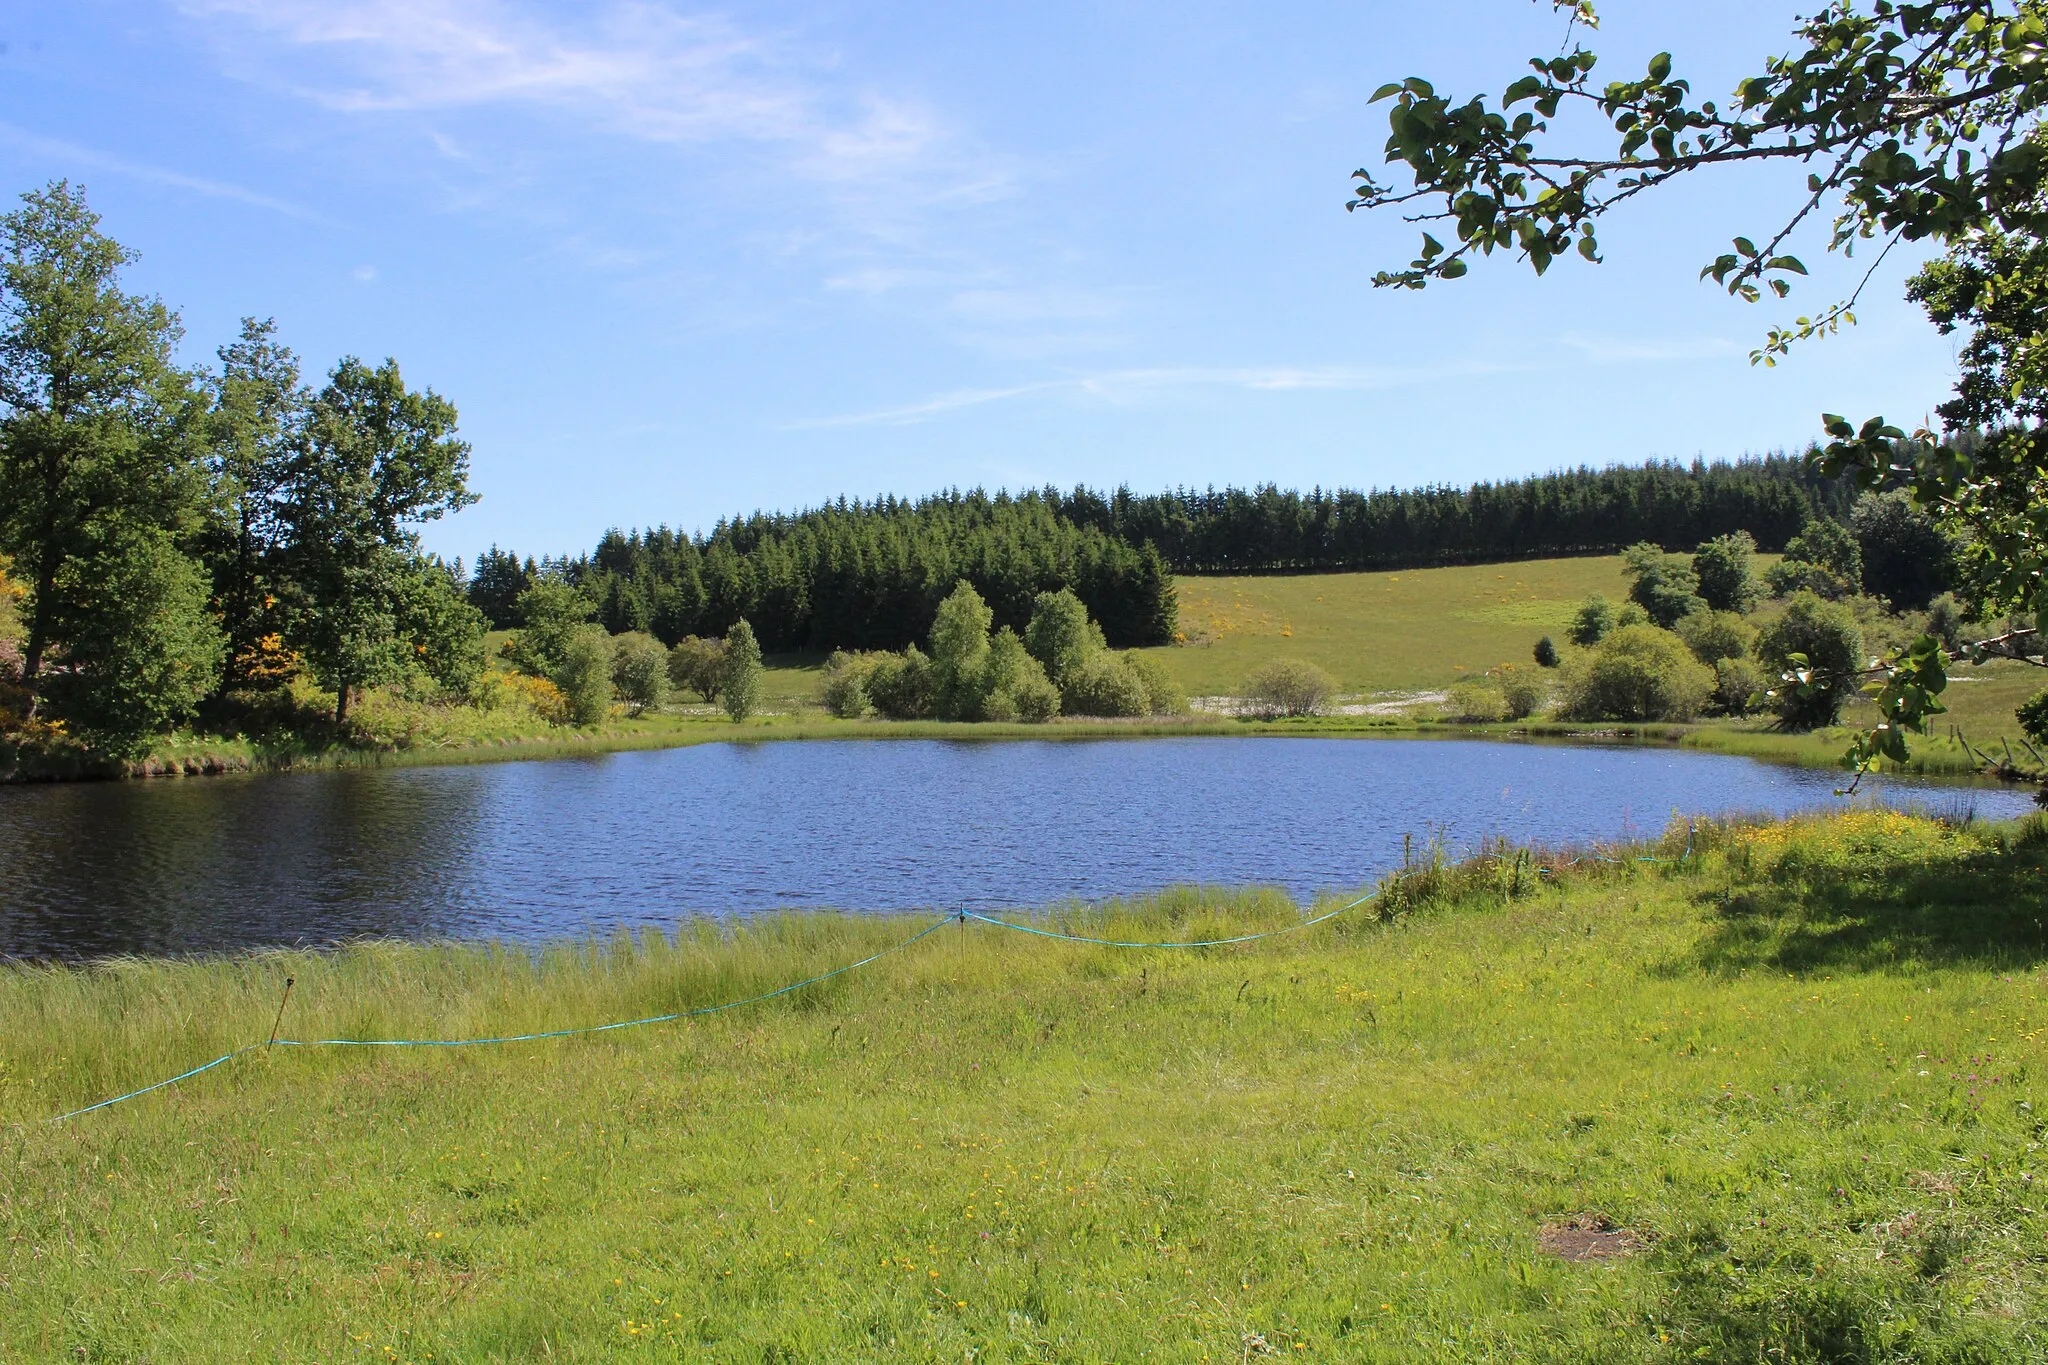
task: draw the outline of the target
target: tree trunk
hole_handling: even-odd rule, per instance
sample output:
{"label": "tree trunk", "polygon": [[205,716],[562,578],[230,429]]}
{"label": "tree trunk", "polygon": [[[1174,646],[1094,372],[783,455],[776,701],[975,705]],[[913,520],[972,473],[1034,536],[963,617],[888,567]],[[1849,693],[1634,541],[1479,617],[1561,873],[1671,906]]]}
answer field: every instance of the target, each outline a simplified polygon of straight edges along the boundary
{"label": "tree trunk", "polygon": [[54,566],[51,555],[46,553],[37,577],[34,619],[29,632],[23,659],[21,681],[28,698],[25,719],[31,721],[37,717],[40,703],[39,676],[48,644],[46,621],[49,605],[54,599]]}
{"label": "tree trunk", "polygon": [[335,714],[335,721],[338,727],[345,723],[350,699],[351,686],[345,680],[338,683],[337,694],[337,704]]}

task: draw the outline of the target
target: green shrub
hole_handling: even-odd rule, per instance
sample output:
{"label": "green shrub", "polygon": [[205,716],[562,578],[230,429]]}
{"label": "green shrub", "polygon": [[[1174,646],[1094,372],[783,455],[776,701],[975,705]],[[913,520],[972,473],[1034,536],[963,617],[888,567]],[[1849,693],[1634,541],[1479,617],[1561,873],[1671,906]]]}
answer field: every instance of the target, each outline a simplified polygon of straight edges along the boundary
{"label": "green shrub", "polygon": [[725,642],[721,639],[708,639],[690,635],[682,638],[670,651],[668,665],[671,682],[678,690],[687,689],[695,692],[707,704],[716,702],[723,688],[725,672]]}
{"label": "green shrub", "polygon": [[1780,681],[1773,689],[1772,708],[1789,727],[1812,728],[1834,724],[1861,681],[1857,673],[1863,666],[1863,637],[1852,610],[1840,603],[1823,601],[1813,593],[1802,592],[1792,599],[1783,615],[1760,631],[1756,650],[1763,664],[1774,676],[1801,669],[1812,679],[1804,686]]}
{"label": "green shrub", "polygon": [[1263,666],[1249,677],[1244,686],[1245,699],[1253,713],[1268,717],[1316,715],[1326,709],[1335,684],[1328,674],[1313,664],[1292,660],[1278,660]]}
{"label": "green shrub", "polygon": [[1716,679],[1713,697],[1714,708],[1723,714],[1738,717],[1748,715],[1757,708],[1770,684],[1770,678],[1752,659],[1740,657],[1721,658],[1713,664]]}
{"label": "green shrub", "polygon": [[1669,628],[1685,615],[1703,609],[1706,604],[1698,593],[1699,583],[1691,558],[1667,554],[1654,544],[1642,541],[1624,551],[1624,572],[1632,578],[1630,597],[1656,625]]}
{"label": "green shrub", "polygon": [[2036,694],[2017,708],[2016,718],[2022,730],[2030,740],[2039,745],[2048,743],[2048,689]]}
{"label": "green shrub", "polygon": [[1930,603],[1923,627],[1924,633],[1936,636],[1949,651],[1961,649],[1967,624],[1967,614],[1953,593],[1942,593]]}
{"label": "green shrub", "polygon": [[1103,717],[1137,717],[1149,714],[1150,700],[1144,679],[1128,665],[1125,657],[1104,652],[1090,659],[1071,676],[1060,690],[1062,710],[1067,714]]}
{"label": "green shrub", "polygon": [[555,579],[543,579],[532,584],[515,600],[514,609],[521,627],[506,644],[505,653],[519,668],[533,675],[552,678],[567,656],[570,640],[595,614],[597,606],[570,585]]}
{"label": "green shrub", "polygon": [[1085,606],[1070,589],[1036,595],[1024,640],[1031,655],[1039,661],[1048,679],[1057,687],[1064,687],[1070,676],[1077,675],[1093,656],[1104,651],[1106,646],[1099,626],[1089,620]]}
{"label": "green shrub", "polygon": [[1847,528],[1829,519],[1808,520],[1800,533],[1787,544],[1784,558],[1766,573],[1766,583],[1773,596],[1786,597],[1805,592],[1830,600],[1856,595],[1862,587],[1862,559],[1859,544]]}
{"label": "green shrub", "polygon": [[1506,714],[1506,705],[1501,689],[1489,681],[1478,679],[1468,679],[1456,683],[1449,689],[1443,712],[1446,719],[1463,723],[1487,723],[1502,720]]}
{"label": "green shrub", "polygon": [[1504,718],[1511,721],[1529,718],[1542,710],[1548,700],[1549,684],[1546,678],[1517,671],[1508,671],[1500,678],[1500,690],[1504,706]]}
{"label": "green shrub", "polygon": [[1018,719],[1032,723],[1042,723],[1052,719],[1060,713],[1061,701],[1060,693],[1050,682],[1042,678],[1027,678],[1016,686],[1012,694]]}
{"label": "green shrub", "polygon": [[1588,648],[1599,643],[1616,625],[1613,607],[1603,595],[1595,594],[1588,597],[1577,610],[1567,633],[1571,643],[1582,648]]}
{"label": "green shrub", "polygon": [[1565,666],[1560,714],[1572,720],[1672,721],[1692,719],[1704,707],[1716,684],[1713,672],[1694,658],[1675,634],[1649,625],[1631,625],[1613,630],[1596,648]]}
{"label": "green shrub", "polygon": [[1739,613],[1750,610],[1761,595],[1761,588],[1756,579],[1753,566],[1757,546],[1749,532],[1741,530],[1703,542],[1691,558],[1699,595],[1712,610]]}
{"label": "green shrub", "polygon": [[114,758],[145,754],[155,737],[188,719],[219,677],[227,642],[208,609],[207,584],[198,566],[177,548],[168,535],[150,528],[122,536],[69,564],[57,587],[70,602],[85,605],[70,636],[70,666],[53,672],[46,684],[54,710],[89,748]]}
{"label": "green shrub", "polygon": [[599,625],[584,625],[576,629],[561,646],[561,658],[551,678],[567,700],[569,721],[574,725],[587,727],[601,723],[609,713],[614,697],[612,678],[613,649],[611,637]]}
{"label": "green shrub", "polygon": [[1130,651],[1123,656],[1125,664],[1143,683],[1147,696],[1147,713],[1156,716],[1184,714],[1189,708],[1185,693],[1159,660],[1152,656]]}
{"label": "green shrub", "polygon": [[748,621],[741,617],[726,633],[722,701],[729,717],[736,723],[746,720],[759,706],[762,677],[762,655],[754,633]]}
{"label": "green shrub", "polygon": [[1726,659],[1741,659],[1750,656],[1757,629],[1741,616],[1731,611],[1703,611],[1690,614],[1676,622],[1675,631],[1699,661],[1711,667]]}
{"label": "green shrub", "polygon": [[1052,685],[1039,661],[1029,652],[1023,639],[1008,627],[1001,628],[989,642],[982,669],[980,715],[990,721],[1048,720],[1059,710],[1059,693]]}
{"label": "green shrub", "polygon": [[980,720],[987,692],[986,666],[990,650],[989,632],[994,613],[971,585],[963,579],[939,606],[930,635],[935,714],[943,720]]}
{"label": "green shrub", "polygon": [[1561,661],[1557,648],[1549,635],[1544,635],[1537,641],[1533,651],[1533,657],[1538,666],[1547,669],[1557,668]]}
{"label": "green shrub", "polygon": [[635,715],[659,708],[666,702],[670,687],[668,668],[668,651],[651,635],[639,632],[628,632],[613,639],[612,684],[619,698],[624,701]]}
{"label": "green shrub", "polygon": [[825,706],[834,716],[844,719],[859,719],[868,714],[871,704],[868,689],[868,678],[875,664],[874,658],[836,650],[827,659],[822,697]]}
{"label": "green shrub", "polygon": [[870,702],[881,715],[896,720],[926,719],[931,717],[933,708],[933,683],[930,660],[913,645],[899,655],[886,655],[876,661],[867,674],[866,688]]}
{"label": "green shrub", "polygon": [[1914,501],[1910,490],[1898,489],[1883,493],[1869,492],[1860,497],[1851,512],[1850,529],[1861,555],[1861,585],[1865,591],[1888,600],[1897,610],[1924,609],[1953,581],[1957,545],[1936,519]]}

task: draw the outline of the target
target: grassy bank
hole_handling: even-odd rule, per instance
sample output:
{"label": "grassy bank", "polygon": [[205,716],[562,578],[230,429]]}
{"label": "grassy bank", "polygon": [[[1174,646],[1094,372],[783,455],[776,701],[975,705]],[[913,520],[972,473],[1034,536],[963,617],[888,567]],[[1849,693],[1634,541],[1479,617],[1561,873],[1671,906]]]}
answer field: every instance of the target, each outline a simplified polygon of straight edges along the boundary
{"label": "grassy bank", "polygon": [[[973,742],[1132,739],[1174,737],[1478,739],[1675,746],[1809,767],[1837,768],[1852,733],[1844,726],[1812,732],[1782,732],[1761,721],[1714,721],[1695,724],[1558,722],[1542,720],[1468,725],[1403,716],[1321,716],[1270,721],[1205,714],[1131,721],[1068,718],[1041,725],[923,721],[841,720],[814,711],[757,716],[739,725],[711,715],[653,716],[587,729],[546,728],[537,732],[397,749],[270,747],[213,738],[175,737],[138,764],[90,764],[64,758],[53,764],[35,755],[18,767],[0,750],[0,782],[202,775],[535,760],[726,742],[923,739]],[[1912,759],[1898,772],[1936,779],[1969,779],[1983,765],[1939,724],[1933,734],[1914,742]],[[1965,732],[1978,750],[2001,754],[1995,731]]]}
{"label": "grassy bank", "polygon": [[[2038,1103],[2048,1006],[2041,840],[1866,812],[1793,825],[1704,831],[1688,864],[1490,862],[1413,877],[1383,901],[1304,934],[1197,953],[1098,948],[953,925],[867,968],[767,1003],[680,1024],[482,1050],[277,1050],[62,1126],[42,1118],[264,1036],[291,974],[286,1037],[461,1036],[663,1013],[755,993],[898,942],[917,922],[815,916],[553,954],[371,945],[337,953],[9,972],[0,988],[0,1289],[0,1358],[32,1360],[1259,1360],[1992,1360],[2047,1352]],[[1275,894],[1181,892],[1082,918],[1116,937],[1198,936],[1288,922],[1297,911]],[[1544,1248],[1625,1253],[1573,1262]]]}

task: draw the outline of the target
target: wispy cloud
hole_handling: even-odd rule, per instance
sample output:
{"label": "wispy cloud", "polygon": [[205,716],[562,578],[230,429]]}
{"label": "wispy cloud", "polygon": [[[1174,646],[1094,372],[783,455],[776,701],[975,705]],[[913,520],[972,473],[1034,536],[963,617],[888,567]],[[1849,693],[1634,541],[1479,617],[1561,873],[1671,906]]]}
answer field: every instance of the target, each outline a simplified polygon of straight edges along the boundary
{"label": "wispy cloud", "polygon": [[1208,388],[1263,392],[1384,390],[1452,379],[1500,373],[1527,367],[1472,361],[1429,367],[1162,367],[1122,369],[1003,387],[952,391],[902,406],[788,422],[781,427],[788,430],[832,429],[876,425],[910,425],[965,409],[1043,393],[1112,402],[1128,402],[1159,391]]}
{"label": "wispy cloud", "polygon": [[510,0],[179,0],[184,14],[210,25],[229,68],[242,79],[283,88],[339,112],[368,113],[524,106],[570,114],[601,131],[647,142],[680,144],[732,139],[782,146],[793,171],[809,183],[900,191],[908,180],[925,180],[921,200],[976,199],[1005,192],[1006,177],[958,149],[958,137],[934,111],[913,99],[843,89],[843,78],[825,79],[827,63],[772,35],[753,34],[721,16],[689,14],[646,0],[583,6],[576,22],[555,23]]}
{"label": "wispy cloud", "polygon": [[65,140],[36,134],[8,123],[0,123],[0,144],[67,167],[102,171],[132,180],[186,190],[206,196],[231,200],[308,221],[324,221],[319,215],[299,205],[234,184],[135,161]]}

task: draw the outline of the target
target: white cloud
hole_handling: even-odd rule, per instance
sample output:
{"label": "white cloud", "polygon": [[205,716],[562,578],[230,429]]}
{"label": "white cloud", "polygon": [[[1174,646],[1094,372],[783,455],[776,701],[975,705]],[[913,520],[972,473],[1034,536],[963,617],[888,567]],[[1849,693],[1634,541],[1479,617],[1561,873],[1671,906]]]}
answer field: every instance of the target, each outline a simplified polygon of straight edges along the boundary
{"label": "white cloud", "polygon": [[504,102],[532,102],[582,109],[623,132],[661,141],[728,134],[785,135],[799,122],[800,97],[760,73],[761,48],[719,19],[682,17],[652,4],[621,4],[604,9],[581,33],[555,28],[500,0],[186,0],[181,8],[192,17],[237,22],[243,35],[267,38],[308,53],[313,69],[286,77],[301,92],[335,109],[363,111],[453,108]]}
{"label": "white cloud", "polygon": [[70,167],[99,170],[142,182],[182,189],[210,197],[232,200],[308,221],[323,221],[318,215],[303,207],[235,184],[187,174],[166,168],[140,163],[61,139],[47,137],[0,122],[0,144]]}
{"label": "white cloud", "polygon": [[361,283],[374,283],[379,277],[379,270],[375,265],[365,264],[357,267],[351,272],[352,278]]}
{"label": "white cloud", "polygon": [[[178,0],[184,13],[211,26],[229,68],[244,79],[285,88],[336,111],[364,113],[526,106],[569,114],[611,134],[656,143],[701,143],[730,138],[785,147],[794,175],[848,189],[903,191],[907,182],[925,180],[919,200],[975,199],[1005,192],[1006,176],[960,151],[958,137],[935,112],[915,100],[839,90],[822,61],[781,40],[746,32],[722,16],[682,14],[666,5],[635,0],[581,7],[578,22],[554,24],[511,0]],[[436,144],[447,154],[455,145],[436,133]]]}

